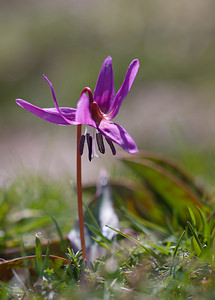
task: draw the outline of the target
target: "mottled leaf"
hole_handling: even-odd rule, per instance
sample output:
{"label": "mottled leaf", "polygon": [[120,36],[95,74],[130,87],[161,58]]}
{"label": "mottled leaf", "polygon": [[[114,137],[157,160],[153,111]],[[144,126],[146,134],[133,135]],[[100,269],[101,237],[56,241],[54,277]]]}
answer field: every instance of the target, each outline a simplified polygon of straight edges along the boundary
{"label": "mottled leaf", "polygon": [[187,207],[189,207],[196,211],[196,206],[211,211],[205,201],[206,195],[204,191],[195,185],[194,180],[176,164],[172,161],[156,154],[142,152],[140,154],[133,156],[122,156],[123,162],[133,170],[138,176],[142,180],[142,184],[146,186],[155,196],[157,205],[162,208],[163,216],[170,217],[174,215],[184,222],[189,216]]}

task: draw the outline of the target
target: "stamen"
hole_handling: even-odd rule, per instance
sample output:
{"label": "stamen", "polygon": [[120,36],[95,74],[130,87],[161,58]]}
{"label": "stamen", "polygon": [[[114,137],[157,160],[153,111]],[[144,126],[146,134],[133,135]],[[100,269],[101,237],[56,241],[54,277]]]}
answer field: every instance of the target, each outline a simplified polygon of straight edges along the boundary
{"label": "stamen", "polygon": [[109,145],[113,155],[116,155],[116,150],[114,145],[112,141],[105,137],[106,140]]}
{"label": "stamen", "polygon": [[102,134],[99,132],[97,132],[96,135],[96,139],[99,151],[103,154],[105,153],[105,149],[104,145],[103,138]]}
{"label": "stamen", "polygon": [[86,134],[88,149],[88,156],[90,162],[92,159],[92,144],[93,140],[89,133]]}
{"label": "stamen", "polygon": [[83,154],[85,139],[85,135],[83,135],[80,137],[79,146],[79,152],[81,156]]}

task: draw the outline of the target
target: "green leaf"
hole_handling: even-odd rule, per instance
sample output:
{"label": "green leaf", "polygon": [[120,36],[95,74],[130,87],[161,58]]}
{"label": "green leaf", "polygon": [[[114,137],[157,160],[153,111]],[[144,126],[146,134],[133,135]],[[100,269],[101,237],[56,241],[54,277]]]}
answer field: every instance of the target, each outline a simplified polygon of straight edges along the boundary
{"label": "green leaf", "polygon": [[167,230],[163,227],[159,225],[154,222],[149,221],[136,215],[134,215],[129,211],[125,208],[121,208],[121,209],[125,217],[129,219],[131,222],[134,227],[135,225],[136,230],[143,232],[144,232],[147,234],[149,234],[151,229],[152,230],[156,231],[159,233],[163,235],[167,235]]}
{"label": "green leaf", "polygon": [[188,221],[187,222],[188,226],[190,230],[193,235],[193,237],[191,241],[192,241],[192,244],[194,248],[195,252],[198,256],[202,253],[203,249],[203,247],[200,241],[196,231],[192,224]]}
{"label": "green leaf", "polygon": [[123,216],[123,209],[125,208],[129,213],[135,217],[139,217],[160,225],[164,225],[164,220],[162,210],[162,205],[157,200],[156,196],[148,187],[148,186],[141,182],[141,183],[126,179],[121,179],[119,180],[111,181],[111,186],[113,193],[115,206],[122,212],[122,218]]}
{"label": "green leaf", "polygon": [[42,249],[41,245],[40,240],[37,235],[37,233],[35,237],[36,247],[35,251],[36,253],[36,269],[39,275],[41,276],[42,274],[42,268],[43,264],[42,257]]}
{"label": "green leaf", "polygon": [[196,220],[195,215],[193,211],[189,206],[188,209],[192,222],[194,227],[196,226]]}
{"label": "green leaf", "polygon": [[96,236],[98,238],[99,236],[101,240],[102,239],[106,244],[111,244],[111,241],[104,236],[101,231],[102,230],[99,230],[95,227],[87,223],[85,223],[90,231],[91,231],[93,235],[91,237],[94,241],[98,239],[95,239]]}
{"label": "green leaf", "polygon": [[197,206],[210,211],[210,209],[205,202],[205,195],[206,193],[196,186],[192,178],[181,168],[177,164],[171,160],[153,153],[141,152],[142,153],[132,156],[123,155],[122,158],[123,162],[133,170],[141,179],[143,183],[155,196],[157,204],[161,209],[163,216],[168,216],[171,220],[171,217],[175,212],[179,218],[180,222],[185,223],[188,217],[187,210],[187,205],[192,209]]}
{"label": "green leaf", "polygon": [[170,276],[174,275],[175,271],[173,274],[174,263],[177,252],[182,239],[184,237],[185,231],[183,231],[176,245],[173,253],[172,260],[170,268]]}
{"label": "green leaf", "polygon": [[197,208],[198,210],[201,218],[203,229],[203,240],[206,244],[207,242],[208,248],[210,245],[210,229],[205,215],[203,211],[198,207]]}
{"label": "green leaf", "polygon": [[133,242],[144,249],[147,252],[155,258],[158,258],[158,255],[152,250],[144,245],[140,242],[134,238],[116,229],[109,226],[106,226],[109,228],[114,231],[118,234],[127,239]]}
{"label": "green leaf", "polygon": [[67,248],[66,244],[65,239],[63,236],[62,232],[59,225],[58,224],[54,216],[51,215],[52,220],[55,226],[61,242],[61,247],[64,253],[66,253]]}
{"label": "green leaf", "polygon": [[49,262],[50,248],[49,243],[48,241],[46,252],[45,257],[43,261],[42,267],[42,271],[47,270],[45,269],[49,268]]}

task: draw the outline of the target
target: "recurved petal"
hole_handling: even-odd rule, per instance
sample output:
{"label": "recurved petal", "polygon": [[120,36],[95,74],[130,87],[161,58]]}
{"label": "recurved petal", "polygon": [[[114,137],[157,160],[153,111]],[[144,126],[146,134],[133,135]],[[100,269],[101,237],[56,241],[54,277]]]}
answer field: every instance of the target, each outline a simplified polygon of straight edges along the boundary
{"label": "recurved petal", "polygon": [[[60,115],[56,108],[43,108],[43,109],[33,105],[30,103],[24,100],[20,99],[16,99],[16,103],[23,108],[27,110],[37,116],[49,122],[60,125],[76,125],[80,124],[75,121],[76,109],[64,107],[59,108],[61,112],[61,114]],[[63,114],[65,117],[64,119],[62,116]],[[69,121],[68,123],[66,120],[67,118]]]}
{"label": "recurved petal", "polygon": [[123,82],[122,85],[116,95],[115,100],[111,108],[111,111],[108,115],[108,119],[112,119],[117,115],[122,102],[128,93],[132,85],[138,71],[139,67],[139,61],[140,60],[136,59],[132,61],[128,68]]}
{"label": "recurved petal", "polygon": [[121,126],[117,124],[112,122],[105,119],[102,119],[102,120],[98,126],[97,129],[106,137],[119,145],[126,151],[130,153],[137,153],[138,151],[136,144],[132,138],[125,129]]}
{"label": "recurved petal", "polygon": [[110,56],[105,59],[105,60],[103,64],[99,75],[94,93],[94,101],[98,104],[100,109],[104,114],[108,112],[110,109],[113,103],[115,95],[114,87],[113,74],[112,62],[112,58]]}
{"label": "recurved petal", "polygon": [[76,115],[76,122],[78,122],[78,123],[92,126],[96,128],[96,125],[92,118],[91,113],[89,107],[90,103],[89,98],[86,93],[83,93],[80,98],[77,104]]}
{"label": "recurved petal", "polygon": [[56,97],[52,83],[50,82],[48,78],[44,75],[43,76],[45,80],[46,80],[49,85],[51,89],[53,98],[55,105],[56,109],[59,114],[65,121],[67,123],[71,125],[74,125],[73,121],[69,121],[71,120],[69,119],[63,114],[62,113],[59,107]]}

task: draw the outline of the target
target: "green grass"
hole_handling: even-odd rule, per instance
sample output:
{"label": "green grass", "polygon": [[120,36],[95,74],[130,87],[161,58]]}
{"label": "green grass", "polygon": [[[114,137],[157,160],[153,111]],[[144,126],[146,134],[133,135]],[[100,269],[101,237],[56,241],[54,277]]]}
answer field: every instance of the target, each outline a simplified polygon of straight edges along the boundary
{"label": "green grass", "polygon": [[[71,245],[64,237],[73,226],[77,214],[76,205],[76,194],[67,177],[59,182],[53,179],[46,179],[41,176],[31,175],[18,178],[6,188],[1,188],[0,193],[1,257],[9,260],[0,264],[1,283],[0,288],[1,299],[56,299],[205,299],[214,299],[215,267],[214,259],[215,241],[215,222],[213,214],[214,206],[210,194],[205,201],[206,190],[200,191],[191,177],[186,177],[184,171],[174,162],[165,157],[143,152],[131,158],[123,157],[123,161],[128,167],[125,179],[112,178],[109,186],[100,186],[100,192],[86,210],[87,238],[93,237],[90,244],[92,249],[96,249],[100,256],[85,264],[82,259],[81,252],[74,253]],[[109,213],[118,215],[119,225],[117,229],[112,229],[116,235],[111,239],[104,236],[103,229],[99,227],[99,218],[102,201],[112,201],[114,210]],[[174,200],[183,202],[184,196],[189,187],[202,204],[196,205],[196,198],[187,198],[189,205],[179,206]],[[88,203],[95,190],[95,186],[85,188],[84,199]],[[179,191],[178,181],[169,181],[168,172],[183,183]],[[151,211],[149,199],[153,205],[155,214],[160,213],[159,218],[148,213],[147,209]],[[53,246],[56,239],[62,247],[58,247],[58,252]],[[31,246],[31,257],[24,258],[29,254],[27,246]],[[162,184],[153,184],[155,179],[161,180]],[[107,189],[112,195],[107,197]]]}

